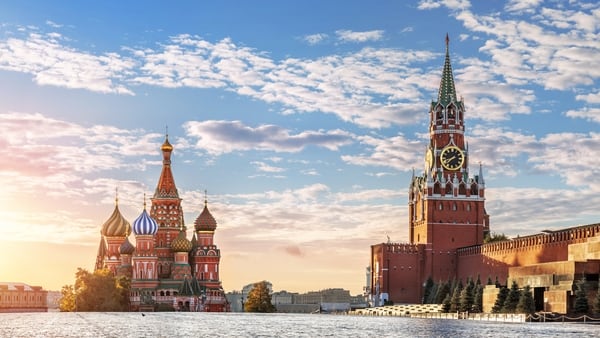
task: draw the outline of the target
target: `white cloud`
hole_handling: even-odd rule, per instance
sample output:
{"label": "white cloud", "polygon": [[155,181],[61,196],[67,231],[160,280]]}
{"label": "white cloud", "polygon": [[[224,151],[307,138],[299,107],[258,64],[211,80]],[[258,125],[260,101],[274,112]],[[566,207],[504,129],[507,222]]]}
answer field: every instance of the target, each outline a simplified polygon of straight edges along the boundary
{"label": "white cloud", "polygon": [[221,154],[235,151],[264,150],[279,152],[298,152],[311,145],[326,148],[336,152],[340,147],[352,143],[354,136],[347,132],[338,129],[329,131],[305,131],[295,134],[290,133],[290,131],[275,125],[262,125],[255,128],[245,125],[239,121],[220,121],[208,120],[206,121],[189,121],[184,124],[184,128],[189,137],[197,139],[195,147],[211,154]]}
{"label": "white cloud", "polygon": [[306,42],[311,45],[315,45],[323,41],[328,38],[328,35],[323,33],[316,33],[318,34],[313,34],[304,36],[303,39]]}
{"label": "white cloud", "polygon": [[358,32],[347,30],[338,30],[335,32],[341,42],[359,42],[374,41],[381,40],[383,37],[384,30],[374,30],[370,31]]}
{"label": "white cloud", "polygon": [[28,73],[34,75],[34,81],[41,85],[50,85],[78,89],[84,89],[104,93],[113,93],[133,95],[132,91],[123,86],[120,81],[131,72],[135,62],[131,59],[122,57],[115,53],[106,53],[102,55],[94,55],[73,49],[60,44],[61,38],[60,34],[52,33],[45,35],[31,33],[25,39],[11,38],[0,42],[0,69]]}
{"label": "white cloud", "polygon": [[272,173],[276,173],[285,171],[285,169],[284,168],[272,166],[260,161],[254,161],[250,163],[255,166],[258,171]]}

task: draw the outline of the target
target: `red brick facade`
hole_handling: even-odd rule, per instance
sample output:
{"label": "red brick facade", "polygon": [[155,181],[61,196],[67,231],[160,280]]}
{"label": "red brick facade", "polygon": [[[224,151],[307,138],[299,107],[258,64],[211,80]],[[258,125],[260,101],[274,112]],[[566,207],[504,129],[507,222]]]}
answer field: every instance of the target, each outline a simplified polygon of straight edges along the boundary
{"label": "red brick facade", "polygon": [[508,278],[518,280],[521,286],[530,285],[535,291],[536,307],[567,312],[573,297],[571,290],[574,282],[584,276],[597,287],[600,247],[600,224],[577,227],[498,242],[483,244],[485,236],[489,233],[489,217],[485,209],[485,185],[482,165],[476,175],[469,174],[469,151],[464,138],[464,103],[456,97],[447,40],[445,62],[437,100],[431,103],[429,113],[429,131],[430,137],[425,156],[425,169],[422,176],[413,175],[409,191],[409,243],[382,243],[371,246],[370,279],[369,291],[374,305],[381,305],[385,300],[397,303],[421,303],[425,281],[431,277],[435,282],[480,277],[483,282],[489,278],[508,285]]}

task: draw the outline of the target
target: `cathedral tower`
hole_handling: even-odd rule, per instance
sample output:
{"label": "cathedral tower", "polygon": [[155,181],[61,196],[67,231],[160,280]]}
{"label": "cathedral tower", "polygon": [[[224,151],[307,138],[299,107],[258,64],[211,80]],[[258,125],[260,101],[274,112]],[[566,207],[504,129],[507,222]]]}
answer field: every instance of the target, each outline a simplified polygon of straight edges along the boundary
{"label": "cathedral tower", "polygon": [[179,231],[183,226],[183,212],[181,206],[181,202],[171,168],[171,155],[173,150],[173,146],[169,142],[167,134],[165,140],[161,148],[163,159],[163,166],[155,192],[151,199],[152,203],[150,211],[150,216],[158,223],[158,230],[156,236],[156,251],[158,258],[158,276],[161,278],[169,278],[173,269],[174,259],[171,249],[171,243],[177,238]]}

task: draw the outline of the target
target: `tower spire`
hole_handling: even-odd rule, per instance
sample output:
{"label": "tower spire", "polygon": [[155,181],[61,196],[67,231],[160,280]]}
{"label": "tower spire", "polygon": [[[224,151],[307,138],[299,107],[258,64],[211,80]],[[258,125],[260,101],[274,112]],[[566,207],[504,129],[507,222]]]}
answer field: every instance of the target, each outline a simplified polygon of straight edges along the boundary
{"label": "tower spire", "polygon": [[450,61],[449,48],[449,37],[446,33],[446,51],[445,60],[442,77],[438,93],[438,102],[445,106],[452,101],[457,102],[457,99],[453,76],[452,69]]}

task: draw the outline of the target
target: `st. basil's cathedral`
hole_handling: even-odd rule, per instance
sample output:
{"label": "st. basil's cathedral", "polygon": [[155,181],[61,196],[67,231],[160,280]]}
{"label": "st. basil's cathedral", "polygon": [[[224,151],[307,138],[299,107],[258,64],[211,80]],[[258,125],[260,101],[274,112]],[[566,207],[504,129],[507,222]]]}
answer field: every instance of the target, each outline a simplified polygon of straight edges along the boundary
{"label": "st. basil's cathedral", "polygon": [[[205,198],[203,210],[194,222],[194,233],[191,240],[187,239],[181,202],[171,169],[171,155],[174,147],[169,143],[167,134],[161,148],[163,159],[163,165],[157,186],[151,201],[151,206],[148,214],[144,196],[144,207],[139,216],[133,222],[133,226],[123,217],[119,209],[117,197],[113,213],[103,225],[101,231],[101,237],[95,266],[95,270],[107,268],[116,276],[125,276],[131,279],[130,300],[130,310],[135,311],[191,311],[224,312],[230,311],[230,305],[225,296],[219,276],[220,251],[214,242],[214,234],[218,223],[210,212]],[[135,246],[128,240],[132,230],[135,237]]]}

